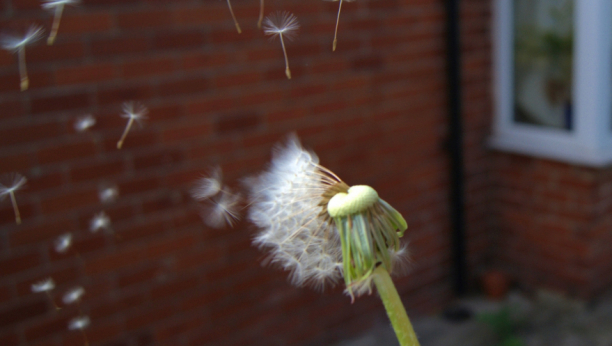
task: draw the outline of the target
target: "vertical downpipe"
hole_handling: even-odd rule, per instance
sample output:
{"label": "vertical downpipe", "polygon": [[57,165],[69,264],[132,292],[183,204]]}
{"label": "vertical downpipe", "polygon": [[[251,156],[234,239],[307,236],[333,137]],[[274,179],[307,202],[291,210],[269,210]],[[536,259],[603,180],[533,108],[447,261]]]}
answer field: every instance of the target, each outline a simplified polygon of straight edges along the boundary
{"label": "vertical downpipe", "polygon": [[452,237],[453,277],[453,286],[456,296],[463,296],[466,292],[466,278],[467,272],[465,244],[464,183],[463,152],[462,124],[461,113],[461,69],[460,25],[459,0],[445,0],[446,4],[447,64],[448,95],[449,109],[449,136],[448,145],[450,164],[450,196]]}

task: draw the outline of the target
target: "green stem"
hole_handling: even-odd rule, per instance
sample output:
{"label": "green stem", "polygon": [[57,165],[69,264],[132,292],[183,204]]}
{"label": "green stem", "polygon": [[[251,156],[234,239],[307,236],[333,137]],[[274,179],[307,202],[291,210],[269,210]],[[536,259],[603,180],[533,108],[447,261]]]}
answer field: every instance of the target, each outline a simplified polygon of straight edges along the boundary
{"label": "green stem", "polygon": [[373,273],[373,279],[392,325],[401,346],[420,346],[419,342],[395,287],[387,270],[382,266],[378,266]]}

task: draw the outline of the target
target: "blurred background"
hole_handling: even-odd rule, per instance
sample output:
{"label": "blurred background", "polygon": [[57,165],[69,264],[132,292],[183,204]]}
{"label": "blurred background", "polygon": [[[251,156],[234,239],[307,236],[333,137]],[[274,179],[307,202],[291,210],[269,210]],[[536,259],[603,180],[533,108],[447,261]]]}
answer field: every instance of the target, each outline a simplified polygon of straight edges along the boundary
{"label": "blurred background", "polygon": [[[265,254],[250,245],[256,229],[244,220],[232,228],[216,229],[206,226],[199,215],[201,206],[189,196],[196,180],[218,165],[223,169],[225,184],[239,190],[241,178],[264,170],[274,145],[293,132],[348,184],[369,184],[404,216],[410,226],[403,241],[409,245],[411,261],[407,273],[394,281],[419,334],[437,334],[419,327],[418,320],[441,313],[459,297],[482,292],[482,278],[489,273],[528,295],[543,288],[580,301],[596,300],[612,287],[612,213],[612,174],[608,168],[592,168],[488,149],[493,117],[492,44],[493,2],[489,0],[360,0],[342,3],[336,52],[331,49],[339,2],[266,0],[264,13],[291,11],[301,24],[297,37],[286,46],[293,79],[287,80],[280,41],[270,41],[258,27],[259,1],[233,0],[231,4],[243,33],[237,33],[226,2],[219,0],[84,0],[77,6],[65,6],[56,42],[47,46],[45,37],[25,49],[31,88],[21,92],[17,53],[0,51],[0,172],[7,186],[16,171],[27,178],[27,184],[14,193],[24,221],[17,226],[9,197],[0,202],[0,345],[84,345],[84,335],[68,328],[68,323],[79,314],[91,318],[85,334],[91,345],[332,345],[388,326],[384,309],[375,294],[351,302],[340,286],[322,291],[292,287],[283,271],[262,265]],[[555,66],[547,100],[559,106],[550,111],[527,94],[517,96],[517,122],[572,129],[567,49]],[[54,12],[42,10],[40,0],[4,0],[0,2],[1,32],[23,34],[32,22],[50,29]],[[125,101],[140,101],[150,110],[144,125],[132,127],[121,150],[115,148],[128,120],[120,116]],[[523,49],[517,79],[532,86],[545,74],[529,71],[529,49]],[[79,285],[86,291],[78,304],[62,304],[62,294]],[[103,210],[110,220],[107,231],[90,232],[90,221]],[[51,277],[56,285],[49,295],[32,292],[31,285]],[[97,123],[86,131],[76,131],[75,121],[90,113]],[[72,244],[64,254],[55,250],[57,237],[71,232]],[[117,190],[117,197],[103,202],[100,191]],[[528,16],[516,20],[521,25],[535,21]],[[448,3],[458,4],[456,13]],[[525,41],[527,48],[539,44]]]}

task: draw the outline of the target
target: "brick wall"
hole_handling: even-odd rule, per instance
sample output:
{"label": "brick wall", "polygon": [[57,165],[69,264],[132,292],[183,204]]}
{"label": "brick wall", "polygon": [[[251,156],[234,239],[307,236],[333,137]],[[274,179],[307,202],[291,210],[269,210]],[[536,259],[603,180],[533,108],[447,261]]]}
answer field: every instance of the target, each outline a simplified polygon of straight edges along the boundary
{"label": "brick wall", "polygon": [[531,289],[542,287],[558,291],[581,298],[593,298],[610,288],[612,264],[611,252],[612,206],[612,177],[610,169],[592,169],[515,155],[498,154],[495,166],[497,223],[499,260],[524,288]]}
{"label": "brick wall", "polygon": [[[250,345],[264,340],[267,345],[326,344],[361,332],[377,323],[387,323],[382,306],[374,296],[361,298],[352,305],[340,287],[322,292],[290,286],[284,272],[260,266],[263,255],[249,244],[254,229],[243,221],[235,229],[217,230],[204,227],[188,189],[212,165],[221,165],[228,185],[238,187],[237,179],[265,168],[272,146],[290,131],[296,131],[306,145],[318,153],[323,163],[350,184],[369,183],[405,216],[411,227],[407,233],[413,260],[408,274],[396,281],[410,314],[435,311],[451,297],[447,157],[444,149],[447,133],[444,22],[444,8],[441,0],[369,0],[343,4],[337,52],[330,52],[338,3],[319,1],[266,1],[266,13],[281,9],[294,12],[302,25],[298,38],[287,46],[294,79],[286,81],[280,42],[271,42],[256,28],[258,1],[234,0],[232,5],[244,32],[237,34],[224,1],[85,0],[79,7],[66,7],[55,45],[47,46],[43,41],[26,49],[31,88],[20,93],[16,56],[0,51],[0,173],[20,172],[28,178],[27,187],[16,194],[24,222],[16,226],[9,200],[0,203],[0,345],[81,345],[82,334],[67,331],[67,322],[81,311],[92,318],[87,334],[92,345]],[[488,242],[489,208],[489,160],[484,145],[490,122],[490,83],[489,0],[462,1],[465,132],[470,262],[476,268],[483,261]],[[41,9],[39,0],[5,0],[0,3],[2,30],[23,30],[32,21],[50,28],[51,15]],[[30,284],[50,276],[56,281],[55,301],[69,288],[80,284],[87,290],[79,308],[70,305],[57,312],[44,294],[32,294]],[[133,127],[121,151],[115,148],[126,121],[119,117],[123,101],[141,100],[151,111],[143,128]],[[111,217],[114,234],[88,232],[89,220],[102,209]],[[52,249],[55,237],[72,231],[75,243],[67,254],[58,254]],[[98,122],[89,132],[78,133],[72,128],[76,118],[90,112]],[[115,202],[103,205],[97,196],[101,186],[117,185],[121,194]]]}

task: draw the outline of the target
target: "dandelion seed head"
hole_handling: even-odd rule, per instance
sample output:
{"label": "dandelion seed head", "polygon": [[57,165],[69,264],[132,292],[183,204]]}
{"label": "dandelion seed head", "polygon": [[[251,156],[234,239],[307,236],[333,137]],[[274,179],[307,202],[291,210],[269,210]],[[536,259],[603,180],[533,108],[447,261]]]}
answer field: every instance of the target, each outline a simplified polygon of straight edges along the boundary
{"label": "dandelion seed head", "polygon": [[0,44],[2,48],[6,50],[15,52],[21,49],[27,45],[33,43],[42,38],[44,30],[41,26],[35,25],[31,25],[28,29],[25,35],[21,37],[10,35],[3,35],[0,39]]}
{"label": "dandelion seed head", "polygon": [[268,261],[290,272],[290,278],[293,284],[300,286],[307,284],[321,288],[330,283],[334,283],[341,277],[342,265],[340,240],[334,226],[322,211],[322,196],[329,187],[320,171],[316,154],[303,149],[296,136],[291,136],[285,144],[276,148],[269,169],[258,176],[245,180],[245,184],[249,191],[249,200],[251,204],[248,219],[261,229],[253,240],[254,244],[269,251],[270,255]]}
{"label": "dandelion seed head", "polygon": [[104,211],[103,211],[93,216],[95,217],[93,217],[90,221],[90,232],[95,233],[102,229],[109,230],[110,230],[111,225],[111,221]]}
{"label": "dandelion seed head", "polygon": [[31,285],[31,289],[33,293],[47,292],[52,290],[55,288],[55,284],[52,278],[48,278],[46,279],[41,281],[33,284]]}
{"label": "dandelion seed head", "polygon": [[0,184],[0,198],[3,198],[12,193],[13,193],[24,186],[27,181],[27,179],[22,175],[18,173],[13,173],[9,176],[9,180],[12,182],[8,185]]}
{"label": "dandelion seed head", "polygon": [[96,119],[91,114],[87,114],[77,119],[74,124],[74,127],[77,132],[83,132],[87,130],[96,124]]}
{"label": "dandelion seed head", "polygon": [[191,193],[193,198],[197,200],[205,200],[217,194],[221,190],[222,186],[222,172],[220,167],[215,167],[211,172],[210,177],[203,177],[198,180],[196,184]]}
{"label": "dandelion seed head", "polygon": [[48,10],[52,10],[58,7],[66,5],[73,5],[78,4],[82,1],[78,0],[43,0],[43,4],[41,4],[41,8]]}
{"label": "dandelion seed head", "polygon": [[102,203],[109,203],[114,201],[118,198],[119,192],[118,188],[115,186],[104,186],[106,187],[101,187],[99,191],[99,198]]}
{"label": "dandelion seed head", "polygon": [[140,124],[143,120],[147,119],[148,110],[143,104],[131,101],[129,102],[125,102],[122,107],[123,113],[121,117],[134,120]]}
{"label": "dandelion seed head", "polygon": [[68,291],[63,295],[62,300],[66,305],[75,303],[76,302],[80,301],[81,297],[85,294],[85,291],[83,287],[79,286],[73,288]]}
{"label": "dandelion seed head", "polygon": [[207,225],[214,228],[222,228],[226,226],[232,227],[237,220],[239,220],[240,216],[238,209],[241,196],[233,193],[227,188],[223,188],[217,196],[210,201],[211,205],[207,208],[203,209],[202,216]]}
{"label": "dandelion seed head", "polygon": [[79,316],[69,321],[68,325],[68,329],[71,330],[82,330],[86,328],[90,325],[90,318],[87,316]]}
{"label": "dandelion seed head", "polygon": [[264,31],[265,35],[270,35],[272,39],[279,35],[283,35],[283,37],[292,40],[295,36],[300,27],[299,23],[297,19],[294,15],[287,11],[281,12],[276,11],[265,18],[263,26]]}
{"label": "dandelion seed head", "polygon": [[72,234],[70,233],[65,233],[67,234],[60,235],[55,241],[54,248],[56,252],[61,253],[65,253],[70,247],[72,243]]}

